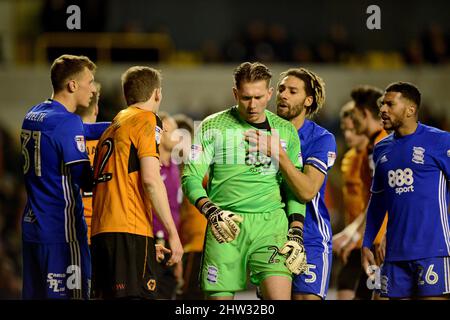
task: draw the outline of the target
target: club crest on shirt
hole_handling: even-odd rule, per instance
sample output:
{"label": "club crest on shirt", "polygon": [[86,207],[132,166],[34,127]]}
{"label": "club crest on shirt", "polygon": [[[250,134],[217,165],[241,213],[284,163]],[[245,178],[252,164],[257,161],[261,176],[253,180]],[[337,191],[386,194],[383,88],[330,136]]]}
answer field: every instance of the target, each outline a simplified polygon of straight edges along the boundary
{"label": "club crest on shirt", "polygon": [[160,144],[161,138],[162,129],[160,127],[156,126],[155,129],[155,139],[158,145]]}
{"label": "club crest on shirt", "polygon": [[447,156],[450,157],[450,149],[448,150],[447,151]]}
{"label": "club crest on shirt", "polygon": [[419,164],[424,164],[424,155],[425,149],[421,147],[413,147],[413,153],[412,162]]}
{"label": "club crest on shirt", "polygon": [[156,287],[156,280],[154,279],[150,279],[147,283],[147,289],[150,291],[155,291]]}
{"label": "club crest on shirt", "polygon": [[191,150],[190,159],[193,160],[198,160],[201,154],[202,150],[202,146],[200,145],[193,144],[192,146],[191,144]]}
{"label": "club crest on shirt", "polygon": [[76,137],[75,135],[76,146],[77,144],[77,149],[81,152],[85,152],[86,150],[85,140],[83,135],[77,135]]}

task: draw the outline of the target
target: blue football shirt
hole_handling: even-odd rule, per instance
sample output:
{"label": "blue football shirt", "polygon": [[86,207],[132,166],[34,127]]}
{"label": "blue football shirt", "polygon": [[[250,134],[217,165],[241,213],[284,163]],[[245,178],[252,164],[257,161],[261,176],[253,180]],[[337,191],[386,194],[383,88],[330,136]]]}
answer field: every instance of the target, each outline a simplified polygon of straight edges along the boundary
{"label": "blue football shirt", "polygon": [[59,243],[86,240],[87,229],[83,214],[83,208],[79,186],[72,179],[69,169],[69,165],[84,161],[89,162],[85,146],[83,124],[79,116],[70,112],[59,102],[52,100],[48,100],[31,108],[25,116],[21,130],[22,157],[24,161],[24,174],[27,193],[27,201],[22,220],[22,233],[24,241],[43,243]]}
{"label": "blue football shirt", "polygon": [[[420,123],[414,133],[403,137],[396,137],[393,133],[376,145],[374,151],[375,172],[371,192],[381,194],[384,200],[384,206],[388,211],[387,242],[386,261],[398,261],[411,260],[450,255],[450,236],[448,207],[449,197],[450,162],[450,133]],[[369,210],[368,215],[377,215],[381,213]],[[365,239],[366,245],[371,239]]]}

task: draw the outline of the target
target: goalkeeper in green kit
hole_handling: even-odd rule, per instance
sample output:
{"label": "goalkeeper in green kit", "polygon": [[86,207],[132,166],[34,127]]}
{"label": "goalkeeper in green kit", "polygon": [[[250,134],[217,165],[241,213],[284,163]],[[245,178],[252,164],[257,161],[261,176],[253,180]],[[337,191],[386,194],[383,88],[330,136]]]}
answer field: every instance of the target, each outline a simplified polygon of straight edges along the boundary
{"label": "goalkeeper in green kit", "polygon": [[[306,257],[303,245],[303,224],[305,212],[305,205],[299,202],[283,180],[274,156],[279,145],[272,146],[269,156],[257,153],[250,153],[248,144],[244,138],[244,131],[251,129],[260,130],[269,135],[276,131],[280,137],[281,145],[299,170],[300,143],[296,129],[291,123],[265,109],[272,95],[273,89],[270,85],[271,71],[263,64],[246,62],[235,68],[233,92],[237,105],[226,110],[212,115],[203,120],[195,135],[189,162],[185,167],[182,179],[183,190],[191,202],[205,215],[209,222],[206,235],[200,279],[202,289],[209,299],[233,299],[235,292],[246,289],[248,269],[251,282],[260,287],[263,299],[279,299],[290,300],[292,273],[298,274],[306,270]],[[202,180],[207,172],[209,176],[206,191],[202,185]]]}

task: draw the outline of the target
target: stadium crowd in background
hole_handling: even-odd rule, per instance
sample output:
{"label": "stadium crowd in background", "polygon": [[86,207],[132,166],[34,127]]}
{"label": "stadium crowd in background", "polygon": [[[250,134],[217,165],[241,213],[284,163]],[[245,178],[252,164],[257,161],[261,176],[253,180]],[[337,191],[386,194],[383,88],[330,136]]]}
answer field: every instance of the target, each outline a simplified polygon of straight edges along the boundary
{"label": "stadium crowd in background", "polygon": [[[330,22],[329,28],[321,31],[312,39],[305,41],[302,29],[292,31],[285,22],[259,17],[233,27],[227,39],[218,40],[211,38],[206,35],[201,45],[191,52],[203,63],[216,63],[250,61],[260,61],[266,63],[284,62],[293,63],[369,64],[373,57],[379,62],[380,56],[387,60],[393,59],[396,65],[411,65],[411,66],[444,64],[450,62],[450,39],[449,30],[437,22],[432,21],[422,27],[421,31],[405,35],[406,40],[385,54],[375,46],[364,49],[358,48],[358,39],[352,32],[347,25],[341,22]],[[172,31],[170,26],[163,23],[153,24],[137,19],[123,19],[113,16],[121,11],[120,5],[103,0],[99,1],[88,1],[78,1],[84,15],[80,32],[109,32],[142,33],[151,32],[163,34],[171,39],[176,49],[186,54],[186,48],[181,47],[177,32]],[[72,2],[65,0],[46,0],[40,8],[39,18],[42,26],[42,32],[66,32],[66,8]],[[128,54],[122,53],[116,57],[122,61],[135,57],[129,49]],[[156,63],[159,59],[157,55],[152,57]],[[50,55],[50,60],[55,57],[56,52]],[[111,29],[111,25],[116,25],[115,29]],[[122,21],[117,26],[116,20]],[[143,6],[141,2],[136,6]]]}

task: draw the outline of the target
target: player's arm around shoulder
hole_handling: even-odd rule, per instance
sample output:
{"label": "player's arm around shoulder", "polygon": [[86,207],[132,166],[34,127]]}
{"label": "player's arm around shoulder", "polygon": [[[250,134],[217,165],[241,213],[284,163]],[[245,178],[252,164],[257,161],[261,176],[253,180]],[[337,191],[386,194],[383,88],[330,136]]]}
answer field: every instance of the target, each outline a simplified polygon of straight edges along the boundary
{"label": "player's arm around shoulder", "polygon": [[86,139],[87,141],[98,140],[99,140],[101,136],[108,127],[110,126],[111,122],[98,122],[94,123],[83,123]]}

